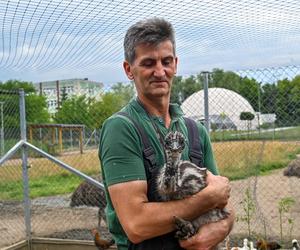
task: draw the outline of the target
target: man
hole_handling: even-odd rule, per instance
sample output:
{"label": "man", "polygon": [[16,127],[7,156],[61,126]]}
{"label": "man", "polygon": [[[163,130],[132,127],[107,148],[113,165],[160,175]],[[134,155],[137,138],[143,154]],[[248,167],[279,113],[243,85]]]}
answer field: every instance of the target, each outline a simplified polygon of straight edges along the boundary
{"label": "man", "polygon": [[[215,208],[223,208],[227,205],[230,194],[230,188],[228,179],[217,175],[217,171],[208,134],[202,125],[198,123],[204,157],[204,166],[213,173],[208,172],[207,187],[198,193],[182,200],[159,202],[149,199],[146,171],[143,161],[142,144],[140,136],[133,123],[126,117],[116,114],[104,122],[101,134],[99,152],[101,162],[104,185],[105,185],[108,203],[106,211],[110,231],[113,235],[119,249],[212,249],[227,236],[233,224],[234,216],[230,208],[231,215],[222,221],[202,226],[196,235],[187,240],[178,242],[173,233],[174,229],[174,216],[190,220],[194,219],[208,210]],[[125,59],[123,66],[127,77],[134,82],[137,92],[137,98],[133,100],[122,109],[134,120],[144,128],[155,151],[156,161],[161,168],[164,164],[163,139],[167,132],[178,130],[187,137],[187,130],[180,107],[170,103],[170,97],[172,81],[177,69],[177,59],[175,51],[175,42],[173,29],[170,23],[162,19],[153,18],[136,23],[128,29],[124,41]],[[183,153],[182,159],[188,160],[188,148]]]}

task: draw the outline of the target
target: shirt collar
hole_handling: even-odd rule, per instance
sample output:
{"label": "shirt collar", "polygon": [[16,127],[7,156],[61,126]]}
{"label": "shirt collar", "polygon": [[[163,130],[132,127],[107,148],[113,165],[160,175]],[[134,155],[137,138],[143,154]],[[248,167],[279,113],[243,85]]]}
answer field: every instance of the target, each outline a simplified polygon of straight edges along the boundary
{"label": "shirt collar", "polygon": [[[178,104],[174,103],[170,103],[169,107],[169,111],[172,118],[172,120],[176,120],[183,115],[183,112],[181,108]],[[141,115],[147,119],[149,119],[149,118],[146,112],[143,107],[139,104],[136,97],[132,99],[129,104]]]}

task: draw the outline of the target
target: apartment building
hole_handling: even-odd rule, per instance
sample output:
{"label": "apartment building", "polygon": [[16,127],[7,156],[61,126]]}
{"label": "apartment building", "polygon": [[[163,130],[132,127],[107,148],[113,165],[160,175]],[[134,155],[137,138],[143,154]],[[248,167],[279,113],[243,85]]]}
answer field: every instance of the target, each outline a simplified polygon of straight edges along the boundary
{"label": "apartment building", "polygon": [[104,90],[103,89],[103,83],[88,80],[88,77],[83,79],[69,79],[53,81],[44,82],[36,83],[34,84],[37,92],[46,96],[47,100],[48,109],[49,113],[55,113],[60,103],[61,103],[62,97],[66,95],[67,97],[85,95],[88,97],[92,97],[98,99],[99,99]]}

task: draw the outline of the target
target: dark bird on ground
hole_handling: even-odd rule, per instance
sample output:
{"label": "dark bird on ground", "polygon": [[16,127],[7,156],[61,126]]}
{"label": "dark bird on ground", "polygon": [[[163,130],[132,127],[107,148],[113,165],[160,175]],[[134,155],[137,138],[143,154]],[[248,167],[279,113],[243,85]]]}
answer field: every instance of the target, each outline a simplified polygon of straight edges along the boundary
{"label": "dark bird on ground", "polygon": [[292,242],[292,250],[299,250],[300,248],[298,241],[295,239],[293,239]]}
{"label": "dark bird on ground", "polygon": [[107,249],[115,243],[116,242],[112,239],[110,240],[102,239],[100,233],[97,229],[92,229],[91,231],[94,238],[94,242],[96,246],[99,250],[102,250]]}
{"label": "dark bird on ground", "polygon": [[294,160],[289,163],[287,167],[284,171],[285,172],[283,172],[285,176],[293,176],[300,177],[300,158],[298,158]]}
{"label": "dark bird on ground", "polygon": [[[164,200],[179,200],[194,194],[206,187],[207,168],[202,168],[189,161],[181,161],[181,155],[185,146],[185,139],[183,134],[177,131],[171,131],[166,135],[164,148],[166,157],[166,163],[160,171],[157,177],[157,190],[161,199]],[[229,216],[229,212],[224,209],[213,209],[211,210],[192,221],[187,221],[181,218],[174,216],[175,225],[177,230],[176,231],[175,236],[180,239],[186,239],[197,233],[200,226],[212,222],[216,222]]]}
{"label": "dark bird on ground", "polygon": [[[92,184],[85,180],[79,185],[73,193],[71,197],[70,207],[74,207],[83,206],[97,207],[99,208],[98,213],[98,225],[100,226],[102,219],[106,222],[106,218],[104,210],[106,206],[107,202],[106,203],[105,191],[98,187]],[[98,178],[94,178],[98,180],[100,179]]]}
{"label": "dark bird on ground", "polygon": [[271,242],[264,240],[259,240],[256,242],[256,246],[258,250],[273,250],[280,249],[281,247],[281,246],[278,242],[274,241],[269,241]]}

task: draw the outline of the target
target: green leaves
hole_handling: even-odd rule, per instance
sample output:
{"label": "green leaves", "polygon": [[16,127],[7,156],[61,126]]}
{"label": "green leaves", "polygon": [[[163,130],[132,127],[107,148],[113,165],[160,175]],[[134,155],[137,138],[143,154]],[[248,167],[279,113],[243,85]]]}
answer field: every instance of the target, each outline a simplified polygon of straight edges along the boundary
{"label": "green leaves", "polygon": [[15,90],[15,91],[21,88],[23,89],[25,93],[36,93],[36,91],[32,83],[30,82],[14,80],[9,80],[4,83],[1,83],[0,85],[0,89],[9,90]]}
{"label": "green leaves", "polygon": [[171,92],[171,102],[180,104],[187,98],[194,93],[202,89],[203,87],[202,83],[197,77],[193,76],[184,79],[180,76],[176,76],[175,78],[174,76]]}
{"label": "green leaves", "polygon": [[127,85],[120,83],[116,83],[118,84],[113,85],[110,91],[102,94],[99,99],[91,98],[84,95],[70,97],[72,98],[65,99],[57,113],[55,115],[54,120],[56,123],[71,124],[84,124],[88,128],[92,129],[96,129],[100,128],[105,120],[114,113],[120,110],[124,105],[128,103],[130,99],[134,96],[134,89],[133,84]]}
{"label": "green leaves", "polygon": [[241,220],[246,222],[247,223],[248,231],[248,236],[252,235],[251,234],[251,221],[253,216],[255,212],[255,205],[249,188],[247,188],[245,193],[245,197],[243,200],[243,204],[244,216],[243,216],[240,218]]}
{"label": "green leaves", "polygon": [[[45,123],[49,122],[50,116],[48,112],[47,107],[46,98],[43,96],[37,95],[34,87],[32,83],[15,80],[9,80],[4,83],[0,84],[0,89],[17,92],[21,87],[25,91],[26,118],[28,123]],[[19,116],[19,95],[2,92],[0,94],[0,100],[3,104],[3,116],[5,128],[6,130],[17,129],[19,128],[20,119]]]}
{"label": "green leaves", "polygon": [[[288,213],[291,208],[295,203],[295,200],[291,197],[283,197],[285,198],[280,199],[278,203],[279,220],[280,226],[280,233],[281,243],[283,240],[283,217],[285,213]],[[293,220],[292,218],[288,218],[287,220],[290,226],[290,235],[292,234],[293,224]]]}
{"label": "green leaves", "polygon": [[245,120],[250,121],[254,119],[255,118],[254,114],[253,114],[250,112],[241,112],[240,117],[241,120]]}
{"label": "green leaves", "polygon": [[281,199],[278,204],[278,209],[279,213],[285,213],[289,212],[290,208],[295,204],[295,200],[291,197],[285,197]]}

